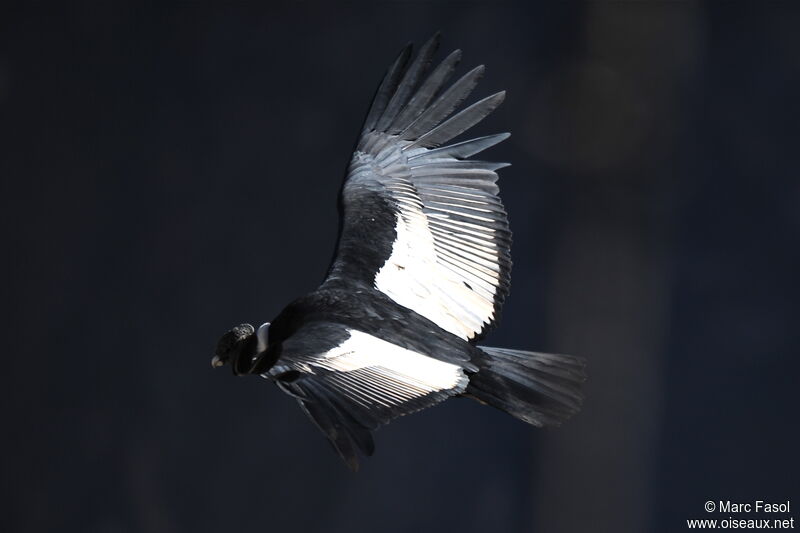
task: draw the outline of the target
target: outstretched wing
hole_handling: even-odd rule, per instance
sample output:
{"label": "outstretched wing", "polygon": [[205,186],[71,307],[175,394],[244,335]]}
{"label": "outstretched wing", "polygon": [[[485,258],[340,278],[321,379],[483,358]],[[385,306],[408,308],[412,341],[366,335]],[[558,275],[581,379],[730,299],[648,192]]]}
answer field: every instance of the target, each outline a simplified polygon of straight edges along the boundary
{"label": "outstretched wing", "polygon": [[505,92],[493,94],[452,115],[454,110],[469,95],[484,72],[484,66],[475,67],[448,88],[443,90],[462,54],[456,49],[427,76],[427,71],[438,44],[438,34],[424,45],[412,62],[410,45],[401,52],[381,83],[367,117],[340,195],[341,224],[337,252],[324,283],[364,283],[375,287],[397,303],[419,313],[443,329],[466,340],[475,340],[494,322],[509,289],[511,236],[504,208],[498,194],[496,170],[507,164],[470,160],[472,156],[508,137],[504,133],[441,146],[482,120],[502,102]]}
{"label": "outstretched wing", "polygon": [[[371,431],[397,417],[429,407],[465,390],[469,381],[462,366],[436,359],[415,351],[407,349],[361,331],[325,323],[311,323],[300,333],[283,343],[281,359],[264,376],[272,379],[287,393],[297,398],[302,409],[328,438],[338,453],[353,470],[358,469],[357,449],[370,456],[374,449]],[[317,342],[323,340],[330,346],[322,353],[315,353],[303,344],[310,338]]]}

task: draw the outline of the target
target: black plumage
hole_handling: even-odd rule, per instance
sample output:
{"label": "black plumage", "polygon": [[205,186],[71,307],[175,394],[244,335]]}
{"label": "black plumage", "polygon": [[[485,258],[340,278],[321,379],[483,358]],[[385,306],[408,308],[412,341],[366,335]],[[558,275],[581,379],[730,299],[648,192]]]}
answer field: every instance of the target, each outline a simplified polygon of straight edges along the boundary
{"label": "black plumage", "polygon": [[230,362],[236,375],[255,374],[269,379],[294,398],[353,470],[358,467],[358,451],[369,456],[374,450],[372,431],[394,419],[458,395],[474,398],[536,426],[556,425],[579,410],[581,403],[580,385],[585,379],[583,360],[574,357],[477,346],[495,322],[510,286],[510,232],[504,207],[498,195],[497,170],[508,164],[467,159],[509,137],[506,133],[446,144],[490,114],[505,99],[502,91],[457,111],[484,73],[484,66],[475,67],[445,89],[461,57],[460,50],[450,54],[428,75],[440,39],[437,33],[412,61],[411,46],[404,48],[383,79],[371,105],[340,192],[340,229],[335,255],[322,286],[291,303],[271,322],[257,329],[244,323],[221,338],[213,363],[215,367]]}

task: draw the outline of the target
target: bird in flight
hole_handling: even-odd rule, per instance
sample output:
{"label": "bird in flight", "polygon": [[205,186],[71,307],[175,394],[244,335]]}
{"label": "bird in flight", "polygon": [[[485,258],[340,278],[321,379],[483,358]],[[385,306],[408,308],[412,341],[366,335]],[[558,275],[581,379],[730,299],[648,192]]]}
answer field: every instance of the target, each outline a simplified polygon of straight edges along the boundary
{"label": "bird in flight", "polygon": [[235,375],[257,375],[272,381],[284,392],[293,397],[350,468],[357,471],[359,451],[369,457],[374,451],[372,431],[396,418],[426,408],[455,396],[467,397],[499,409],[536,427],[557,425],[581,409],[581,386],[586,377],[582,358],[484,346],[478,344],[495,322],[509,290],[511,234],[497,184],[497,170],[508,165],[471,158],[510,136],[506,132],[458,142],[452,140],[482,120],[503,101],[505,92],[494,93],[455,113],[485,72],[483,66],[475,67],[446,88],[462,55],[457,49],[431,70],[431,63],[440,41],[437,33],[412,60],[411,44],[405,47],[388,70],[371,104],[339,194],[340,225],[335,255],[322,284],[316,290],[290,303],[273,321],[257,328],[242,323],[221,336],[211,365],[215,367],[230,363]]}

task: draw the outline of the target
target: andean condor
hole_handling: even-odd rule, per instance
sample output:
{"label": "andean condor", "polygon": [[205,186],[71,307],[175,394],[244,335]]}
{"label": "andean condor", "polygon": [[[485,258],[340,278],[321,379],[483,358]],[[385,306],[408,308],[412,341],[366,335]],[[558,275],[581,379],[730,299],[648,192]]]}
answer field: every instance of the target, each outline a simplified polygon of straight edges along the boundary
{"label": "andean condor", "polygon": [[586,378],[582,358],[482,346],[476,344],[494,323],[509,289],[511,235],[497,184],[497,170],[508,165],[470,158],[509,137],[507,132],[450,144],[451,140],[482,120],[504,100],[504,92],[495,93],[453,114],[484,74],[484,66],[478,66],[444,89],[462,55],[456,49],[428,74],[440,38],[436,34],[411,61],[411,45],[404,48],[386,74],[372,102],[340,192],[340,228],[335,256],[319,289],[290,303],[272,322],[255,329],[247,323],[233,328],[220,338],[212,365],[231,364],[235,375],[259,374],[293,397],[352,469],[358,469],[357,449],[369,457],[374,451],[372,431],[393,419],[436,404],[452,396],[464,396],[495,407],[535,426],[557,425],[578,411],[582,403],[581,384]]}

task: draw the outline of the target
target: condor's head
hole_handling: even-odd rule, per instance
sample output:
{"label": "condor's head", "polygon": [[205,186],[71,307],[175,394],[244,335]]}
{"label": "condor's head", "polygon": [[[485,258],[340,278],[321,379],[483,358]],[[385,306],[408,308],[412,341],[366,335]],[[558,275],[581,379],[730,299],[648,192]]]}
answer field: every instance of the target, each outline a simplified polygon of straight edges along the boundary
{"label": "condor's head", "polygon": [[251,324],[242,324],[237,326],[225,333],[218,342],[211,364],[215,368],[230,363],[234,374],[241,375],[250,373],[258,356],[267,350],[269,323],[264,323],[256,331]]}

